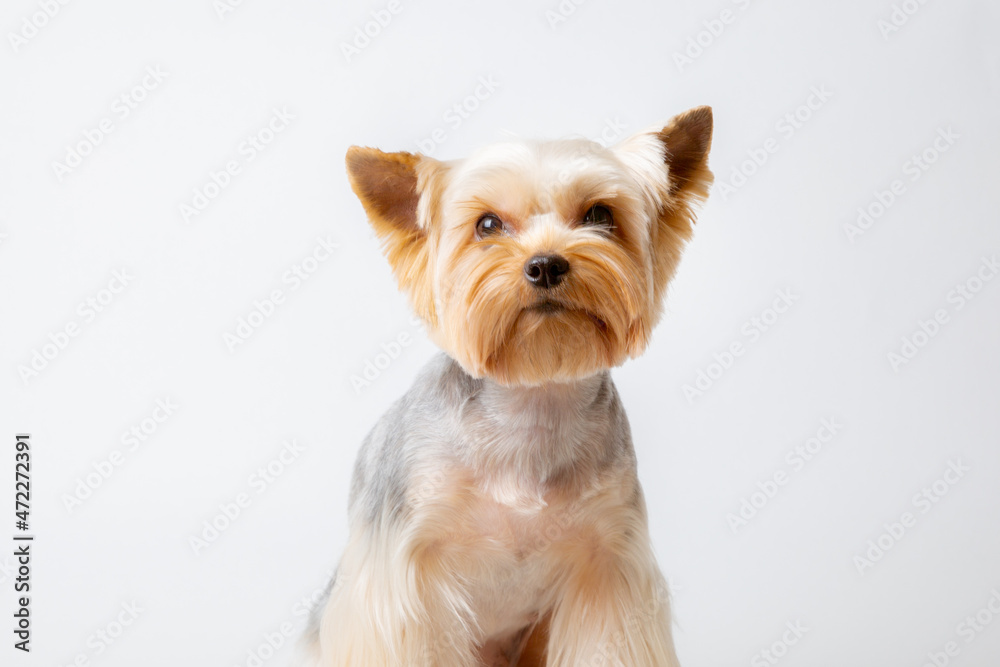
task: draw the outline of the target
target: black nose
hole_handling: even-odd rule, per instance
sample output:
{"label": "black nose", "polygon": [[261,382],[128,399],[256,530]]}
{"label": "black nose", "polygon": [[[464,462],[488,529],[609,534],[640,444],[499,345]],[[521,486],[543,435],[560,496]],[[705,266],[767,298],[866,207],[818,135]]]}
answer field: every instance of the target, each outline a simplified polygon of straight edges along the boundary
{"label": "black nose", "polygon": [[528,260],[524,266],[524,272],[528,281],[537,287],[546,288],[554,287],[560,283],[563,277],[569,270],[569,262],[564,258],[558,255],[536,255]]}

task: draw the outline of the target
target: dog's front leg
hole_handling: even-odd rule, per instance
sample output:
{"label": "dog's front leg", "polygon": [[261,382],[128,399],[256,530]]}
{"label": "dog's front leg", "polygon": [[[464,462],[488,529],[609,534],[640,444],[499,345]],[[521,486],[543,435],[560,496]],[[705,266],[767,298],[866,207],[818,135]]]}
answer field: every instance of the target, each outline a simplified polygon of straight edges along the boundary
{"label": "dog's front leg", "polygon": [[353,538],[342,559],[320,626],[318,667],[474,667],[477,663],[475,655],[474,626],[468,610],[466,594],[454,575],[434,553],[426,549],[392,548],[384,544],[377,545],[366,535]]}
{"label": "dog's front leg", "polygon": [[607,532],[595,532],[590,540],[576,543],[566,555],[567,568],[560,595],[551,620],[547,667],[575,667],[596,665],[622,667],[678,667],[672,638],[668,590],[654,559],[649,541],[644,512],[640,511]]}

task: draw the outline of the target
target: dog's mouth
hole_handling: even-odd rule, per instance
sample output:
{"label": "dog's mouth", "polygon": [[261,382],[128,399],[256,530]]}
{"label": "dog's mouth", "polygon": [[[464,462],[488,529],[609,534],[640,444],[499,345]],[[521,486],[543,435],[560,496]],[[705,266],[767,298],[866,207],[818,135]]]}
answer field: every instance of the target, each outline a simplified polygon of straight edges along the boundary
{"label": "dog's mouth", "polygon": [[574,307],[561,302],[550,299],[542,299],[524,309],[525,312],[529,312],[538,313],[542,315],[556,315],[572,311],[580,313],[584,315],[603,333],[608,332],[608,326],[606,321],[591,311]]}
{"label": "dog's mouth", "polygon": [[545,299],[537,302],[526,308],[527,311],[548,314],[555,314],[563,312],[567,310],[567,306],[559,302],[549,299]]}

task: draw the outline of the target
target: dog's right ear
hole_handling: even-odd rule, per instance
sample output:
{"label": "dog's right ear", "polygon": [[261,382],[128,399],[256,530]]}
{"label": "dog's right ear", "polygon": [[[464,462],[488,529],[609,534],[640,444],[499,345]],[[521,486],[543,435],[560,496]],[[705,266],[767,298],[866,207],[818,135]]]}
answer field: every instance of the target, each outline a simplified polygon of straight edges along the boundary
{"label": "dog's right ear", "polygon": [[374,148],[351,146],[346,155],[347,172],[352,189],[362,203],[376,234],[382,242],[384,251],[402,290],[408,294],[418,315],[432,326],[436,323],[431,285],[428,236],[431,232],[446,168],[442,162],[421,155],[404,152],[386,153]]}
{"label": "dog's right ear", "polygon": [[346,163],[350,184],[364,207],[378,235],[382,237],[396,229],[417,229],[417,207],[419,199],[417,188],[418,179],[416,169],[421,157],[407,152],[386,153],[374,148],[351,146],[347,152]]}

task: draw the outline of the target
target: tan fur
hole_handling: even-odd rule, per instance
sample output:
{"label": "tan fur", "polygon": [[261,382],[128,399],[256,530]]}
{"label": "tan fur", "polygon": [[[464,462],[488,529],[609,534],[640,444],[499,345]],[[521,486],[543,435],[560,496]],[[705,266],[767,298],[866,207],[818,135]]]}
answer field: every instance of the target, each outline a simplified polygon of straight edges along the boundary
{"label": "tan fur", "polygon": [[707,166],[707,156],[711,146],[713,117],[710,107],[703,106],[691,110],[673,119],[659,132],[659,137],[666,147],[666,159],[670,166],[670,180],[669,191],[664,198],[658,225],[653,236],[656,270],[654,300],[661,301],[668,281],[673,276],[680,259],[679,249],[690,238],[695,220],[694,215],[697,205],[706,199],[714,179]]}
{"label": "tan fur", "polygon": [[[405,429],[405,485],[387,473],[375,497],[399,487],[399,510],[373,512],[353,505],[350,540],[338,567],[337,581],[324,610],[309,667],[677,667],[666,586],[654,559],[626,421],[609,407],[617,397],[604,371],[642,353],[662,312],[663,296],[694,224],[694,207],[707,196],[712,177],[707,165],[712,126],[711,110],[701,106],[609,149],[583,140],[498,144],[462,161],[444,163],[419,155],[352,147],[346,159],[351,186],[362,202],[397,279],[436,342],[473,378],[485,378],[472,397],[443,384],[457,407],[446,415],[436,406],[422,418],[441,421],[424,441],[422,430]],[[560,254],[571,267],[558,284],[542,291],[525,280],[525,261],[539,254]],[[611,209],[615,225],[608,229],[581,224],[585,211],[598,204]],[[475,225],[483,214],[499,215],[508,233],[479,237]],[[369,450],[358,469],[382,475],[383,454]],[[597,422],[585,419],[599,399],[608,414]],[[486,411],[467,422],[468,410]]]}
{"label": "tan fur", "polygon": [[436,232],[427,228],[426,221],[434,212],[434,206],[446,168],[442,163],[405,152],[385,153],[377,149],[356,147],[349,148],[346,160],[349,180],[353,190],[361,201],[401,286],[410,296],[417,314],[432,326],[437,322],[431,294],[429,263],[429,254],[433,244],[427,241]]}
{"label": "tan fur", "polygon": [[[340,566],[338,592],[325,612],[321,637],[335,639],[322,644],[322,665],[350,666],[467,667],[480,664],[481,649],[491,637],[511,637],[524,627],[534,632],[540,618],[544,624],[517,667],[533,664],[561,667],[596,664],[669,667],[675,664],[669,635],[655,630],[636,634],[636,628],[669,628],[668,611],[651,551],[639,536],[648,533],[644,507],[636,502],[637,482],[627,470],[611,470],[580,494],[570,481],[545,493],[543,509],[514,512],[482,491],[470,470],[447,470],[447,489],[437,489],[431,497],[412,496],[408,523],[419,529],[349,543]],[[508,592],[486,605],[472,600],[479,587],[498,586]],[[353,612],[358,608],[369,610],[369,618]],[[409,564],[404,571],[392,565],[393,561]]]}
{"label": "tan fur", "polygon": [[[402,289],[406,291],[433,339],[475,377],[490,377],[509,386],[576,379],[642,354],[660,314],[666,285],[676,269],[685,242],[691,237],[695,205],[706,197],[712,178],[707,166],[712,121],[709,107],[699,107],[676,117],[660,130],[640,133],[609,150],[581,140],[495,147],[460,163],[444,163],[422,156],[352,147],[346,160],[352,187],[364,205]],[[540,317],[530,310],[537,297],[521,278],[525,260],[542,251],[563,253],[574,267],[556,299],[567,308],[563,317]],[[610,207],[617,227],[610,236],[578,226],[582,212],[597,202]],[[511,230],[510,237],[475,239],[475,223],[483,213],[498,213]]]}

